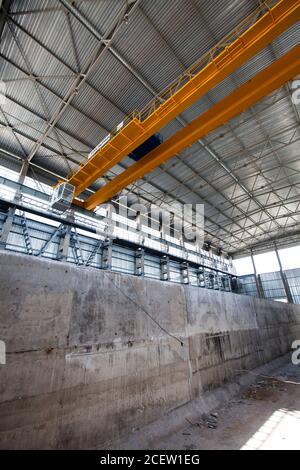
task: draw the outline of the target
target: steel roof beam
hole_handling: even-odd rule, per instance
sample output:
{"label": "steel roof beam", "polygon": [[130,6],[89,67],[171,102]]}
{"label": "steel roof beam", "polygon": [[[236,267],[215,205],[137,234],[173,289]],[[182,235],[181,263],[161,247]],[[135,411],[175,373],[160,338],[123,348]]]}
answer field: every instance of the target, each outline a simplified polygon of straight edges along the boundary
{"label": "steel roof beam", "polygon": [[[289,142],[276,142],[281,146],[276,150],[278,151],[282,150],[288,147],[293,144],[297,143],[300,139],[300,133],[298,138],[297,136],[297,132],[295,132]],[[273,150],[269,150],[268,152],[265,152],[265,145],[262,150],[259,152],[259,156],[255,158],[255,161],[259,161],[268,157],[273,154]],[[238,156],[240,152],[239,151],[226,157],[228,159],[234,158]],[[238,171],[244,168],[244,162],[240,163],[242,164],[236,166],[235,171]],[[231,199],[235,200],[239,198],[244,197],[242,201],[237,202],[243,202],[249,199],[243,195],[239,196]],[[261,141],[253,146],[256,148],[260,146],[266,141]],[[204,171],[207,170],[207,171],[211,169],[212,165],[204,167]],[[287,128],[277,135],[286,133],[286,132],[291,129]],[[300,130],[299,126],[297,124],[296,128],[294,125],[295,130]],[[223,177],[220,177],[215,180],[218,181]],[[250,175],[254,176],[257,174],[252,174]],[[255,152],[258,153],[258,151]]]}
{"label": "steel roof beam", "polygon": [[[281,241],[283,241],[282,245],[282,249],[283,249],[290,245],[295,246],[299,246],[299,240],[300,232],[298,228],[298,230],[294,230],[278,236],[278,235],[273,236],[268,240],[255,244],[248,245],[248,248],[231,252],[230,251],[230,255],[237,259],[243,257],[249,256],[252,250],[255,255],[256,251],[260,253],[268,251],[272,251],[274,247],[274,242],[276,242],[278,246]],[[296,237],[295,241],[292,237]],[[288,242],[285,240],[291,240]]]}
{"label": "steel roof beam", "polygon": [[[34,75],[32,76],[24,69],[9,58],[4,55],[0,52],[0,58],[4,60],[11,65],[24,74],[29,80],[33,80],[37,83],[43,88],[49,92],[54,96],[62,101],[63,97],[53,90],[40,79]],[[77,112],[79,113],[87,119],[88,119],[95,124],[105,132],[109,132],[109,131],[103,124],[98,121],[97,121],[90,115],[86,113],[81,109],[76,106],[72,103],[71,104],[70,102],[69,107],[73,109]]]}
{"label": "steel roof beam", "polygon": [[[38,150],[41,144],[55,126],[61,116],[69,105],[81,86],[86,82],[87,76],[97,63],[102,54],[103,50],[108,46],[101,42],[97,49],[97,54],[93,51],[92,57],[87,62],[84,68],[74,81],[74,82],[63,99],[59,108],[51,118],[51,120],[47,126],[43,135],[36,143],[29,156],[28,157],[29,161],[32,159]],[[124,6],[120,9],[119,13],[110,26],[104,37],[108,44],[113,38],[123,21],[125,16],[133,12],[134,9],[140,0],[136,0],[133,4]],[[20,25],[11,18],[10,19],[16,26],[22,30],[34,40],[40,42],[30,34]],[[44,45],[41,46],[46,49]]]}
{"label": "steel roof beam", "polygon": [[[298,224],[293,225],[288,228],[297,230],[286,231],[282,234],[278,234],[278,230],[273,230],[269,233],[271,234],[275,233],[276,235],[272,236],[266,240],[261,241],[253,244],[249,243],[247,249],[240,249],[228,252],[229,256],[237,257],[241,257],[242,255],[246,255],[250,254],[251,248],[254,252],[256,248],[257,249],[264,247],[272,246],[274,241],[278,242],[278,241],[293,237],[298,237],[294,244],[299,246],[299,237],[300,233]],[[284,243],[283,248],[288,245]]]}

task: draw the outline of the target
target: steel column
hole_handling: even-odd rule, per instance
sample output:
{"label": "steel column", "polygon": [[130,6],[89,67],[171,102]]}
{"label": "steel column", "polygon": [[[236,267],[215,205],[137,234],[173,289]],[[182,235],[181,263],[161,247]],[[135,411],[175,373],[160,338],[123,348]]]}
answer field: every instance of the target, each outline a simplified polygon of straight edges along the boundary
{"label": "steel column", "polygon": [[265,297],[260,275],[257,274],[257,272],[254,257],[252,251],[251,252],[251,258],[254,272],[256,287],[258,295],[260,298],[264,298]]}
{"label": "steel column", "polygon": [[280,274],[284,288],[287,299],[288,302],[292,304],[294,303],[293,297],[291,292],[289,284],[285,273],[283,270],[281,260],[277,247],[276,242],[274,245],[275,251],[279,266],[280,270]]}

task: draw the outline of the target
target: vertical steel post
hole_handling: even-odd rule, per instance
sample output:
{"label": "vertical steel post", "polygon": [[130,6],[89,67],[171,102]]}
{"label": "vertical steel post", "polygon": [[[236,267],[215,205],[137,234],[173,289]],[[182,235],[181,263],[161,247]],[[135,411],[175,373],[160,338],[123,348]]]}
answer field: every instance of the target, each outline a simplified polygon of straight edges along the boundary
{"label": "vertical steel post", "polygon": [[257,274],[257,272],[254,258],[252,250],[251,251],[251,258],[254,272],[256,285],[257,291],[259,298],[265,298],[263,287],[260,275]]}
{"label": "vertical steel post", "polygon": [[280,274],[284,288],[287,299],[288,302],[292,304],[294,303],[293,297],[291,292],[289,284],[285,273],[283,270],[281,261],[279,253],[277,247],[276,243],[274,243],[275,252],[277,257],[278,262],[280,269]]}

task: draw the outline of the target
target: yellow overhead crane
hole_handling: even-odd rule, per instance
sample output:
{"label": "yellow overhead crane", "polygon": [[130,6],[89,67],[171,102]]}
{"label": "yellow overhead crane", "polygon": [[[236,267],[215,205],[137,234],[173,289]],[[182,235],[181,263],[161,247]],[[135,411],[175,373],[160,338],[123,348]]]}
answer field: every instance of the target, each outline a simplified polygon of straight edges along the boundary
{"label": "yellow overhead crane", "polygon": [[84,206],[87,210],[92,210],[98,205],[108,200],[124,188],[155,168],[185,148],[227,122],[273,91],[277,89],[289,80],[297,76],[300,72],[300,45],[299,45],[258,74],[251,80],[237,89],[231,94],[222,100],[156,148],[146,155],[108,183],[85,201]]}
{"label": "yellow overhead crane", "polygon": [[[280,0],[271,8],[267,2],[262,2],[262,6],[245,19],[233,32],[206,54],[199,62],[189,69],[164,92],[157,97],[142,112],[135,112],[122,123],[108,136],[107,141],[98,146],[91,154],[87,163],[82,165],[67,181],[75,187],[74,198],[79,195],[98,178],[138,147],[174,118],[222,81],[270,43],[283,32],[300,19],[300,0]],[[83,204],[75,200],[74,202],[88,208],[92,208],[99,204],[94,194]],[[102,196],[98,199],[102,202]]]}

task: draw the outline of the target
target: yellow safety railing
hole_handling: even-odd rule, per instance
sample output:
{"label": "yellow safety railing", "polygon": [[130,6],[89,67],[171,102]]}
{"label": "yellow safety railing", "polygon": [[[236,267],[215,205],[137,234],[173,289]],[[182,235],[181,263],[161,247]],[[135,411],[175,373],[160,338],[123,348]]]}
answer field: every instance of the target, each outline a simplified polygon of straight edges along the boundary
{"label": "yellow safety railing", "polygon": [[178,90],[192,79],[207,65],[213,61],[217,55],[237,39],[253,25],[257,22],[257,20],[273,7],[278,0],[274,0],[272,1],[264,2],[258,7],[248,16],[232,31],[214,46],[180,76],[176,79],[154,98],[145,108],[140,111],[135,111],[134,115],[142,122],[148,118],[152,114],[156,112],[162,104],[173,96]]}

